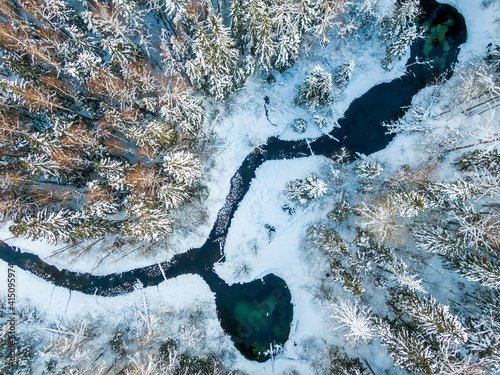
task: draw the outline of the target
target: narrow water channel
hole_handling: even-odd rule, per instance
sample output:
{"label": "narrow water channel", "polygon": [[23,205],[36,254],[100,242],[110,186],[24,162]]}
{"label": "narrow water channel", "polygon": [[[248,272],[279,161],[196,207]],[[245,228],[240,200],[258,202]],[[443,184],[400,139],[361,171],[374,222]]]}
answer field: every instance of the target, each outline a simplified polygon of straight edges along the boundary
{"label": "narrow water channel", "polygon": [[145,286],[154,286],[164,281],[164,277],[170,278],[189,273],[195,273],[203,277],[216,297],[216,306],[222,327],[231,337],[235,345],[246,358],[262,362],[270,358],[262,353],[273,343],[284,344],[288,338],[293,315],[290,292],[284,280],[273,274],[248,283],[228,285],[214,273],[213,266],[220,258],[233,215],[247,192],[256,170],[261,164],[268,160],[297,158],[312,154],[329,156],[343,146],[354,152],[368,154],[384,149],[392,139],[381,124],[396,119],[404,114],[404,108],[410,105],[415,94],[442,74],[450,75],[459,53],[459,46],[466,41],[466,27],[464,19],[453,7],[430,0],[420,0],[424,11],[420,22],[427,27],[426,38],[414,43],[407,66],[407,72],[403,77],[376,86],[352,103],[339,123],[340,127],[310,143],[310,148],[305,141],[284,141],[274,137],[269,138],[266,144],[248,155],[232,179],[230,191],[205,244],[200,247],[175,256],[172,260],[126,272],[99,276],[62,270],[44,262],[37,256],[9,246],[0,241],[0,258],[58,286],[85,293],[109,297],[131,292],[138,281]]}

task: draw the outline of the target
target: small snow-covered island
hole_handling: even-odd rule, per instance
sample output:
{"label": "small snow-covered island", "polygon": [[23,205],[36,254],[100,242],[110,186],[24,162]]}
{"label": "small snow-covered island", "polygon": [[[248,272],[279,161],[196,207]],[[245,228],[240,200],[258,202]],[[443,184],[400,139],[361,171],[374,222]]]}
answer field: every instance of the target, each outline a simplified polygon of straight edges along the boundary
{"label": "small snow-covered island", "polygon": [[397,375],[401,374],[500,375],[500,0],[0,0],[0,374],[67,375]]}

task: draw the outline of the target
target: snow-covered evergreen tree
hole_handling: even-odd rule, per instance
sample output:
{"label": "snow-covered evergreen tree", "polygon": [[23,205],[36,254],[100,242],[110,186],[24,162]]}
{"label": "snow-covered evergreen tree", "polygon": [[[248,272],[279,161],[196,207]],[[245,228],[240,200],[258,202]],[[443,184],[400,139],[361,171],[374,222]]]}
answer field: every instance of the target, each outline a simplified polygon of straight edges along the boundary
{"label": "snow-covered evergreen tree", "polygon": [[390,268],[393,274],[393,278],[400,286],[408,288],[410,291],[414,292],[427,293],[422,285],[422,279],[418,278],[418,275],[413,275],[408,272],[408,267],[406,263],[401,259],[396,260],[390,264]]}
{"label": "snow-covered evergreen tree", "polygon": [[287,34],[281,34],[278,39],[276,49],[276,61],[274,62],[274,66],[277,70],[282,71],[289,67],[293,65],[298,56],[299,52],[300,42],[300,35],[298,31],[295,27],[291,27]]}
{"label": "snow-covered evergreen tree", "polygon": [[457,345],[465,343],[468,339],[467,332],[457,317],[449,312],[449,306],[437,303],[433,297],[428,298],[422,297],[417,294],[406,289],[397,289],[392,294],[391,304],[398,310],[406,314],[415,320],[419,328],[423,330],[426,334],[435,338],[439,344],[445,347],[451,344]]}
{"label": "snow-covered evergreen tree", "polygon": [[386,54],[382,62],[383,67],[388,70],[392,69],[395,62],[401,59],[408,49],[411,43],[422,35],[418,28],[415,20],[420,12],[420,5],[418,0],[410,0],[403,2],[398,2],[391,12],[381,21],[381,33],[384,44],[386,44]]}
{"label": "snow-covered evergreen tree", "polygon": [[442,255],[452,255],[452,256],[464,253],[466,249],[466,245],[462,238],[456,236],[440,226],[435,227],[431,226],[418,227],[413,231],[413,235],[416,241],[417,248],[433,253],[436,253]]}
{"label": "snow-covered evergreen tree", "polygon": [[177,132],[173,126],[163,121],[153,120],[141,126],[137,125],[128,129],[128,136],[135,141],[138,146],[153,146],[161,148],[167,146],[173,146],[177,139]]}
{"label": "snow-covered evergreen tree", "polygon": [[[275,35],[273,31],[273,25],[271,17],[265,12],[260,20],[256,33],[256,37],[258,41],[254,49],[255,60],[260,71],[269,72],[272,68],[277,53],[276,46],[276,42],[274,41]],[[288,53],[293,52],[294,46],[289,46],[292,50],[287,51],[288,57],[292,57]],[[291,35],[292,42],[296,42]]]}
{"label": "snow-covered evergreen tree", "polygon": [[350,251],[347,244],[340,235],[335,229],[329,228],[323,225],[314,225],[308,230],[307,238],[311,245],[325,254],[329,256],[334,256],[340,254],[346,254]]}
{"label": "snow-covered evergreen tree", "polygon": [[123,190],[126,184],[125,177],[130,167],[123,161],[114,160],[108,157],[100,160],[98,164],[95,165],[95,169],[101,177],[106,179],[110,186],[118,190]]}
{"label": "snow-covered evergreen tree", "polygon": [[172,233],[172,220],[169,215],[167,208],[160,203],[144,194],[135,194],[127,197],[127,214],[128,220],[122,223],[122,231],[127,235],[140,240],[148,242],[153,241],[157,241],[168,236]]}
{"label": "snow-covered evergreen tree", "polygon": [[352,210],[350,205],[345,199],[341,199],[343,200],[336,202],[333,209],[327,215],[328,219],[338,222],[342,222],[346,220],[348,216],[352,213]]}
{"label": "snow-covered evergreen tree", "polygon": [[349,61],[339,66],[339,67],[337,71],[335,79],[335,83],[339,86],[345,86],[350,81],[355,65],[355,64],[354,60],[349,60]]}
{"label": "snow-covered evergreen tree", "polygon": [[160,186],[158,192],[158,196],[163,202],[167,208],[178,208],[190,198],[190,192],[187,190],[185,185],[181,185],[170,182],[168,182]]}
{"label": "snow-covered evergreen tree", "polygon": [[183,184],[187,186],[193,185],[195,183],[201,178],[202,172],[202,166],[200,161],[194,154],[184,151],[178,151],[174,152],[170,152],[165,155],[163,161],[163,167],[167,173],[171,175],[179,184]]}
{"label": "snow-covered evergreen tree", "polygon": [[428,375],[433,375],[436,367],[435,358],[430,346],[424,339],[403,327],[396,327],[392,329],[387,322],[378,322],[378,330],[382,345],[387,347],[388,354],[394,361],[394,365],[402,368],[412,373],[420,373]]}
{"label": "snow-covered evergreen tree", "polygon": [[357,162],[355,166],[356,172],[361,179],[367,181],[371,181],[381,177],[384,171],[382,165],[375,161],[365,158],[363,158]]}
{"label": "snow-covered evergreen tree", "polygon": [[296,99],[297,104],[301,105],[305,105],[312,110],[320,106],[328,106],[333,100],[333,96],[331,92],[332,86],[332,79],[331,74],[324,71],[320,66],[316,66],[311,73],[308,74],[304,79],[303,85],[299,89],[298,95]]}
{"label": "snow-covered evergreen tree", "polygon": [[347,340],[352,340],[355,344],[361,341],[368,343],[375,335],[375,329],[372,322],[371,308],[359,304],[357,299],[354,303],[349,300],[336,299],[332,305],[332,314],[330,317],[339,322],[331,328],[336,329],[347,328],[348,332],[345,336]]}
{"label": "snow-covered evergreen tree", "polygon": [[314,176],[310,175],[303,179],[299,179],[288,182],[286,186],[285,194],[293,201],[301,205],[306,205],[310,200],[319,198],[323,196],[326,192],[328,190],[324,181]]}
{"label": "snow-covered evergreen tree", "polygon": [[328,32],[333,28],[339,23],[338,17],[345,11],[346,7],[346,1],[325,0],[321,0],[316,3],[316,13],[317,17],[314,28],[314,32],[316,35],[316,37],[321,37],[321,41],[323,44],[327,44],[330,42]]}
{"label": "snow-covered evergreen tree", "polygon": [[457,163],[462,171],[473,171],[479,169],[494,171],[500,171],[500,154],[497,148],[490,149],[477,150],[465,153],[462,155]]}
{"label": "snow-covered evergreen tree", "polygon": [[500,264],[485,254],[478,254],[473,252],[465,256],[456,258],[453,262],[453,267],[463,276],[472,281],[478,281],[485,286],[494,289],[500,289]]}
{"label": "snow-covered evergreen tree", "polygon": [[61,167],[53,160],[45,154],[28,154],[27,156],[21,158],[20,163],[21,168],[30,174],[34,176],[43,176],[47,179],[53,178],[57,179],[61,177]]}
{"label": "snow-covered evergreen tree", "polygon": [[205,120],[205,110],[199,98],[195,97],[193,91],[186,87],[186,83],[180,79],[172,79],[172,88],[168,90],[159,98],[160,112],[166,122],[177,125],[181,133],[191,138],[195,139],[200,135],[200,131]]}
{"label": "snow-covered evergreen tree", "polygon": [[69,219],[70,214],[67,210],[51,211],[44,209],[39,211],[33,216],[27,216],[23,217],[16,223],[12,225],[9,229],[14,235],[26,237],[35,240],[40,239],[44,239],[51,243],[55,244],[60,241],[66,241],[69,237],[69,232],[71,224]]}
{"label": "snow-covered evergreen tree", "polygon": [[201,25],[198,29],[193,43],[193,47],[195,58],[187,63],[187,71],[191,80],[198,89],[205,89],[218,100],[223,100],[232,92],[242,84],[244,80],[244,73],[242,68],[239,63],[238,54],[228,28],[224,27],[222,19],[214,14],[208,16],[207,25]]}

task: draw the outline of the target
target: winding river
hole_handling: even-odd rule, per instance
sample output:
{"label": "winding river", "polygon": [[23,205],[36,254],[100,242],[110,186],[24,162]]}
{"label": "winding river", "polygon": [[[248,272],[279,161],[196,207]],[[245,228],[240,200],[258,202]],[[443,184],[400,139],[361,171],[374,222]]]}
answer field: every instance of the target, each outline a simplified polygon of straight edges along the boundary
{"label": "winding river", "polygon": [[451,75],[451,70],[457,59],[460,45],[466,41],[466,26],[463,17],[451,6],[438,3],[434,0],[420,0],[424,11],[420,22],[427,27],[426,37],[413,44],[405,75],[388,83],[379,84],[354,101],[339,122],[340,127],[308,144],[305,140],[285,141],[275,137],[269,138],[266,144],[248,155],[231,180],[230,192],[204,245],[175,256],[169,261],[125,272],[99,276],[62,270],[44,262],[37,256],[7,245],[0,241],[0,258],[56,285],[84,293],[110,297],[131,292],[138,281],[145,286],[154,286],[169,278],[192,272],[203,277],[216,297],[216,307],[222,328],[230,335],[237,348],[246,358],[262,362],[268,359],[264,352],[272,343],[284,344],[288,338],[293,315],[290,292],[284,280],[272,274],[248,283],[228,285],[213,271],[213,264],[220,260],[227,234],[234,214],[249,188],[257,168],[265,161],[309,156],[312,152],[317,155],[330,155],[343,146],[354,152],[369,154],[385,148],[392,138],[381,124],[399,118],[418,91],[435,80],[441,74]]}

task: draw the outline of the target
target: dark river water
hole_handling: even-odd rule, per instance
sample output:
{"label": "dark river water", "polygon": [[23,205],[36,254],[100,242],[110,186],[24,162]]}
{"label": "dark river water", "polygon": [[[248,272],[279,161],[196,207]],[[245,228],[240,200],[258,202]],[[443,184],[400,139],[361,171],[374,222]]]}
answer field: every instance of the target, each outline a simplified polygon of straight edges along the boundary
{"label": "dark river water", "polygon": [[[459,46],[466,41],[466,26],[463,18],[452,6],[440,4],[433,0],[420,0],[424,11],[420,22],[427,27],[426,38],[413,43],[405,75],[390,82],[377,85],[352,103],[339,123],[340,127],[330,133],[337,141],[326,135],[308,144],[304,141],[284,141],[272,136],[265,144],[248,155],[232,179],[230,191],[213,227],[204,245],[175,256],[172,260],[142,268],[102,276],[61,270],[44,262],[37,256],[9,246],[0,241],[0,258],[56,285],[76,291],[110,297],[134,291],[135,283],[140,282],[145,286],[155,286],[169,278],[190,273],[201,275],[216,296],[216,307],[222,328],[230,335],[237,348],[246,358],[262,362],[270,358],[262,353],[273,344],[284,344],[288,338],[293,315],[290,292],[284,280],[273,274],[248,283],[228,285],[213,272],[213,264],[220,260],[226,236],[235,211],[248,190],[257,168],[267,160],[298,158],[313,154],[329,156],[343,146],[354,152],[369,154],[385,148],[392,138],[381,124],[398,118],[404,114],[404,108],[410,105],[413,96],[443,73],[449,76],[459,53]],[[431,62],[427,64],[414,64],[418,60]]]}

